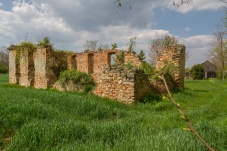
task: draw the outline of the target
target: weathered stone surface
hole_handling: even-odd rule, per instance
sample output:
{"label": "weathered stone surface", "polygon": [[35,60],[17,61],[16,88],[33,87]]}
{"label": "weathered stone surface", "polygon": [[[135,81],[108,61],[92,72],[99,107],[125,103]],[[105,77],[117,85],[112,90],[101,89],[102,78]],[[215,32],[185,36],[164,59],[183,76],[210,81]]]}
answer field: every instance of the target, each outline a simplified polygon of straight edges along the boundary
{"label": "weathered stone surface", "polygon": [[[34,53],[28,50],[21,53],[20,62],[20,69],[16,64],[16,55],[15,46],[8,47],[9,51],[9,83],[15,84],[19,82],[20,85],[31,86],[34,84],[34,88],[47,88],[53,85],[59,77],[61,71],[68,69],[71,70],[75,69],[92,75],[97,86],[94,93],[100,96],[116,99],[124,103],[130,104],[149,94],[156,92],[153,85],[159,85],[156,87],[162,91],[164,85],[158,81],[152,85],[148,79],[147,75],[137,69],[127,69],[122,65],[116,66],[112,66],[114,60],[112,55],[120,53],[118,50],[111,50],[95,52],[67,54],[55,52],[49,47],[45,47],[39,46],[34,52]],[[184,58],[185,54],[185,47],[174,47],[170,49],[164,49],[158,62],[156,68],[163,67],[165,61],[171,62],[177,66],[179,70],[177,70],[173,75],[173,79],[177,80],[178,87],[184,87],[184,68],[185,62]],[[139,67],[142,63],[134,52],[124,52],[124,64],[132,64]],[[69,83],[67,88],[63,88],[70,91],[77,89],[75,86]],[[60,90],[64,90],[57,83],[53,86]]]}
{"label": "weathered stone surface", "polygon": [[9,52],[9,83],[11,84],[15,84],[19,82],[17,79],[17,74],[16,76],[17,69],[18,71],[16,64],[16,53],[15,46],[11,45],[13,46],[11,46],[8,48]]}
{"label": "weathered stone surface", "polygon": [[20,77],[19,84],[23,86],[34,86],[34,63],[33,54],[33,50],[29,50],[25,48],[24,47],[23,51],[20,52],[20,74],[21,72]]}
{"label": "weathered stone surface", "polygon": [[165,62],[172,63],[177,67],[177,68],[173,74],[173,78],[177,83],[178,87],[183,88],[184,88],[184,84],[185,66],[185,47],[182,45],[178,45],[173,47],[168,48],[164,48],[158,61],[156,66],[157,70],[158,68],[162,68],[165,64]]}
{"label": "weathered stone surface", "polygon": [[[129,78],[123,74],[118,74],[119,70],[120,69],[116,68],[112,69],[110,67],[105,70],[105,74],[100,75],[101,82],[98,83],[96,88],[94,92],[97,95],[110,98],[111,99],[116,99],[123,103],[130,104],[139,100],[140,98],[150,94],[154,92],[150,83],[147,76],[142,71],[140,72],[130,71],[130,72],[125,69],[124,68],[124,73],[127,73],[128,76],[129,74],[131,78]],[[114,75],[117,80],[116,82],[114,79]],[[105,80],[103,79],[110,79],[109,81]]]}

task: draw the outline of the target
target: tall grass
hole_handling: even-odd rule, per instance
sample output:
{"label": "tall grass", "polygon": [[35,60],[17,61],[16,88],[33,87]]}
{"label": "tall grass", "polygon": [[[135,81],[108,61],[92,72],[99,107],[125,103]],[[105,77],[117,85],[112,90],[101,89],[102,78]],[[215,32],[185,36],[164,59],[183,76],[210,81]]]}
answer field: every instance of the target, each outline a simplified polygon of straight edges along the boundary
{"label": "tall grass", "polygon": [[[95,150],[99,151],[104,150],[150,150],[160,151],[167,150],[195,151],[202,150],[206,150],[196,137],[189,132],[181,129],[187,125],[180,118],[178,113],[167,98],[157,101],[148,101],[151,103],[138,103],[130,106],[106,99],[87,94],[77,93],[61,92],[49,90],[39,90],[31,88],[26,88],[8,85],[7,75],[0,75],[0,150],[46,150]],[[227,150],[227,82],[221,82],[214,80],[194,81],[188,80],[186,83],[186,90],[175,94],[174,97],[182,107],[194,125],[195,129],[202,135],[211,146],[218,150]]]}

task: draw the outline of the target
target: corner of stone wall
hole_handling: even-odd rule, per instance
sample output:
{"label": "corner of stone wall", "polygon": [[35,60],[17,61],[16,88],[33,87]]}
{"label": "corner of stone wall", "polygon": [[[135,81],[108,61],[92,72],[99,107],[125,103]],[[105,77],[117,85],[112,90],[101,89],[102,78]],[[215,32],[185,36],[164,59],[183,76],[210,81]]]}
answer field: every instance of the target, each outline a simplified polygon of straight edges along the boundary
{"label": "corner of stone wall", "polygon": [[34,87],[37,88],[41,88],[45,89],[49,87],[57,81],[56,75],[55,74],[53,70],[53,69],[55,65],[55,60],[53,56],[53,51],[51,46],[46,47],[42,46],[39,46],[35,52],[34,56],[35,74],[35,78]]}
{"label": "corner of stone wall", "polygon": [[16,47],[15,45],[12,45],[6,49],[10,50],[9,51],[9,83],[11,84],[15,84],[19,83],[19,69],[16,64],[16,58],[17,54]]}
{"label": "corner of stone wall", "polygon": [[162,51],[158,61],[156,65],[156,69],[161,68],[165,66],[165,62],[172,62],[177,68],[177,69],[173,75],[172,78],[176,81],[177,85],[177,87],[182,88],[184,88],[184,83],[185,65],[185,46],[180,44],[177,45],[169,48],[164,48]]}
{"label": "corner of stone wall", "polygon": [[114,100],[118,100],[120,102],[124,103],[129,104],[133,103],[137,101],[141,98],[152,93],[152,87],[146,74],[143,72],[136,69],[137,70],[129,70],[123,66],[110,66],[105,69],[105,70],[98,81],[97,82],[96,88],[94,92],[97,95],[102,97],[106,97]]}
{"label": "corner of stone wall", "polygon": [[34,66],[33,51],[35,50],[29,50],[28,48],[24,48],[23,51],[20,52],[20,79],[19,84],[22,86],[33,86],[34,84],[34,73],[35,71]]}

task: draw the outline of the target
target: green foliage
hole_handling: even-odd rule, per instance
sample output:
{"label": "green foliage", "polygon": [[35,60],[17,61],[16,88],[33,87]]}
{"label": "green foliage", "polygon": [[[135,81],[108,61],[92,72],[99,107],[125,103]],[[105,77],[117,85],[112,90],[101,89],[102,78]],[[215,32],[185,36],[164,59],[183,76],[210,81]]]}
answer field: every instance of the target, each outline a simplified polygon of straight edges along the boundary
{"label": "green foliage", "polygon": [[60,78],[59,76],[58,82],[64,87],[71,82],[76,85],[76,90],[80,91],[87,92],[91,91],[95,86],[95,84],[91,75],[75,70],[70,70],[72,71],[66,70],[60,73]]}
{"label": "green foliage", "polygon": [[65,55],[65,56],[68,55],[72,55],[74,52],[70,50],[66,50],[56,49],[54,51],[55,53],[59,53]]}
{"label": "green foliage", "polygon": [[194,65],[191,69],[191,74],[193,79],[203,79],[204,70],[201,64],[198,64]]}
{"label": "green foliage", "polygon": [[215,78],[220,79],[224,79],[222,78],[226,79],[227,77],[227,73],[226,72],[219,69],[216,71],[217,77]]}
{"label": "green foliage", "polygon": [[115,63],[118,64],[124,64],[124,60],[125,54],[124,56],[124,51],[120,51],[120,52],[116,54],[116,58]]}
{"label": "green foliage", "polygon": [[128,52],[133,52],[136,46],[136,37],[132,38],[131,38],[129,43]]}
{"label": "green foliage", "polygon": [[2,63],[0,63],[0,73],[8,73],[8,66],[6,64]]}
{"label": "green foliage", "polygon": [[46,46],[44,47],[48,46],[52,46],[54,44],[51,44],[50,39],[49,37],[44,37],[42,41],[39,42],[39,45]]}
{"label": "green foliage", "polygon": [[103,50],[103,48],[102,47],[98,47],[98,52],[102,52]]}
{"label": "green foliage", "polygon": [[29,41],[25,41],[21,42],[18,46],[17,44],[16,51],[26,51],[24,50],[29,51],[34,51],[37,47],[35,44]]}
{"label": "green foliage", "polygon": [[151,103],[158,102],[162,100],[161,96],[154,94],[150,94],[152,95],[146,96],[144,97],[139,100],[139,102],[144,103]]}
{"label": "green foliage", "polygon": [[[156,99],[152,96],[153,101],[147,98],[147,103],[138,103],[130,106],[118,102],[88,94],[64,92],[53,91],[49,90],[41,90],[30,88],[20,88],[4,84],[8,82],[7,74],[0,74],[0,146],[1,150],[31,150],[35,151],[44,150],[63,150],[72,151],[77,150],[81,151],[92,150],[114,150],[112,151],[122,150],[165,151],[165,150],[174,151],[205,151],[207,150],[201,143],[192,133],[182,130],[186,125],[180,118],[174,107],[166,97]],[[226,142],[227,138],[227,116],[226,112],[227,108],[227,81],[220,81],[212,79],[208,80],[186,80],[185,85],[187,89],[178,93],[174,93],[174,98],[182,107],[193,122],[194,127],[214,149],[222,151],[227,150]]]}
{"label": "green foliage", "polygon": [[165,36],[163,40],[164,44],[164,46],[170,48],[168,47],[175,46],[177,43],[177,39],[173,36],[174,37],[169,36]]}
{"label": "green foliage", "polygon": [[[22,42],[18,45],[15,47],[16,53],[16,65],[17,67],[15,68],[19,69],[20,63],[20,57],[22,56],[20,56],[22,52],[22,51],[26,51],[33,52],[35,49],[36,51],[37,46],[33,43],[29,41],[24,41]],[[19,74],[18,72],[20,71],[17,71],[17,74]]]}
{"label": "green foliage", "polygon": [[147,74],[149,79],[152,80],[154,73],[155,75],[155,70],[153,66],[148,63],[144,61],[143,63],[142,61],[142,66],[139,68],[142,70]]}
{"label": "green foliage", "polygon": [[143,60],[141,61],[145,60],[146,57],[143,51],[144,50],[141,50],[138,56],[140,60]]}
{"label": "green foliage", "polygon": [[118,47],[116,43],[112,43],[114,44],[111,44],[112,48],[112,50],[116,49]]}

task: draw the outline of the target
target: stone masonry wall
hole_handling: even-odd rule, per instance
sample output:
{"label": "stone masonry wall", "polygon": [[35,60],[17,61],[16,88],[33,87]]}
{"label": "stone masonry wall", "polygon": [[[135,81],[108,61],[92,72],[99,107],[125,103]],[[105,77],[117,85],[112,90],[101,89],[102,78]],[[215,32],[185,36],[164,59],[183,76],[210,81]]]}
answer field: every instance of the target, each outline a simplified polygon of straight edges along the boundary
{"label": "stone masonry wall", "polygon": [[185,47],[182,45],[178,45],[173,47],[168,48],[164,48],[158,61],[156,67],[157,69],[163,67],[165,64],[165,62],[172,63],[177,67],[177,68],[173,76],[173,78],[176,82],[179,88],[184,88],[184,84],[185,66]]}
{"label": "stone masonry wall", "polygon": [[118,67],[114,66],[110,67],[107,67],[101,76],[97,84],[96,88],[94,92],[95,94],[100,96],[118,100],[121,102],[128,104],[135,102],[146,95],[153,93],[147,76],[143,73],[125,69],[126,68],[122,68],[122,66]]}
{"label": "stone masonry wall", "polygon": [[34,66],[33,51],[31,50],[26,49],[28,48],[23,48],[23,51],[20,52],[20,74],[21,72],[20,77],[19,84],[22,86],[33,86],[34,84]]}
{"label": "stone masonry wall", "polygon": [[142,65],[142,61],[140,60],[139,59],[136,54],[135,52],[125,52],[125,58],[124,59],[126,64],[130,63],[128,64],[134,64],[134,65],[139,67],[140,66]]}
{"label": "stone masonry wall", "polygon": [[[117,54],[121,52],[118,50],[107,50],[105,51],[100,51],[84,53],[77,53],[75,54],[76,58],[77,58],[75,63],[76,65],[76,69],[82,72],[88,73],[92,75],[95,81],[97,81],[107,66],[111,65],[111,60],[110,55],[113,54]],[[137,56],[135,52],[124,52],[124,63],[126,64],[130,63],[136,65],[136,66],[140,66],[142,63]],[[91,61],[91,56],[93,56],[93,61]],[[94,72],[89,72],[92,71]]]}
{"label": "stone masonry wall", "polygon": [[34,87],[37,88],[41,88],[45,89],[49,87],[56,82],[57,79],[54,72],[53,71],[54,63],[53,52],[51,49],[51,47],[47,47],[47,48],[41,46],[39,47],[38,47],[34,54],[35,73],[35,78]]}
{"label": "stone masonry wall", "polygon": [[154,88],[152,84],[150,82],[147,75],[142,71],[140,70],[136,70],[134,75],[135,89],[135,100],[138,100],[143,97],[146,96],[156,93]]}
{"label": "stone masonry wall", "polygon": [[17,78],[16,73],[18,69],[17,70],[16,61],[16,53],[15,46],[12,45],[8,48],[9,52],[9,83],[11,84],[15,84],[20,82],[17,80]]}
{"label": "stone masonry wall", "polygon": [[[51,47],[38,46],[38,47],[33,54],[29,51],[25,51],[21,53],[20,65],[20,84],[26,86],[32,86],[34,80],[34,88],[41,88],[45,89],[53,85],[57,80],[61,71],[68,69],[71,70],[75,69],[92,75],[97,86],[93,93],[103,97],[107,97],[111,99],[116,99],[122,102],[129,104],[134,102],[145,96],[155,92],[154,88],[155,89],[148,79],[147,75],[141,71],[136,69],[128,69],[127,65],[112,65],[113,60],[114,56],[122,51],[116,50],[110,50],[93,52],[68,54],[60,52],[54,52]],[[163,50],[158,62],[156,68],[164,67],[166,61],[175,64],[178,68],[173,76],[179,87],[184,87],[184,78],[185,56],[185,47],[181,45],[175,46],[177,47],[166,48]],[[15,46],[7,48],[10,50],[9,55],[9,82],[13,84],[18,83],[17,76],[18,70],[16,64],[16,55]],[[142,62],[138,57],[135,52],[124,52],[124,64],[132,64],[138,67],[141,66]]]}

